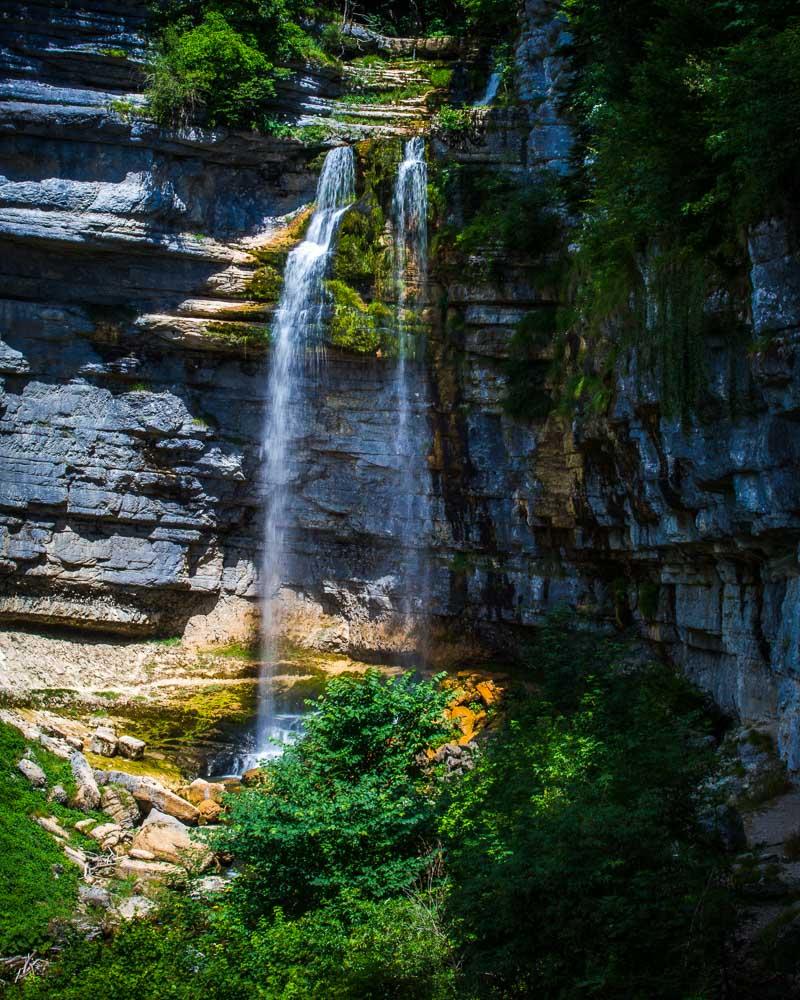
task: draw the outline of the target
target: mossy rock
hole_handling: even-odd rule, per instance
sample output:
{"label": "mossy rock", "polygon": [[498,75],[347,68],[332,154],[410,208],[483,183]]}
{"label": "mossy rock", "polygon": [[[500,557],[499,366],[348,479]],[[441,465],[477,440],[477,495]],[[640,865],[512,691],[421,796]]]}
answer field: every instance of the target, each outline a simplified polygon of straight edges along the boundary
{"label": "mossy rock", "polygon": [[374,192],[367,192],[344,217],[340,227],[332,269],[334,279],[349,284],[380,298],[384,292],[385,286],[391,274],[391,261],[390,250],[385,239],[385,215]]}
{"label": "mossy rock", "polygon": [[215,321],[207,324],[203,331],[205,336],[210,339],[237,349],[263,351],[269,347],[271,337],[269,327],[265,324],[251,324],[232,322],[221,322]]}
{"label": "mossy rock", "polygon": [[326,288],[334,300],[329,332],[329,337],[331,344],[342,349],[362,354],[375,353],[388,342],[390,334],[389,326],[392,320],[392,309],[380,302],[366,303],[356,290],[339,280],[331,280],[326,283]]}
{"label": "mossy rock", "polygon": [[279,269],[270,264],[262,264],[254,273],[244,289],[248,297],[259,302],[275,302],[279,300],[283,284],[283,278]]}
{"label": "mossy rock", "polygon": [[400,139],[367,139],[355,144],[355,151],[359,177],[365,193],[373,192],[381,204],[388,206],[391,202],[398,167],[403,157],[403,146]]}

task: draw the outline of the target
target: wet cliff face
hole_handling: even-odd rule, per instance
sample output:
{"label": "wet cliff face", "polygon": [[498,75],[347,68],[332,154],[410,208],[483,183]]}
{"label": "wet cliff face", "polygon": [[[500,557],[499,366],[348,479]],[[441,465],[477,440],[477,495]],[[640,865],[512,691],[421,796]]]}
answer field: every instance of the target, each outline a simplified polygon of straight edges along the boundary
{"label": "wet cliff face", "polygon": [[[0,567],[0,613],[6,621],[52,622],[136,634],[174,634],[189,625],[202,636],[220,638],[249,627],[257,593],[262,497],[259,446],[268,358],[254,330],[265,328],[272,305],[253,299],[254,249],[270,242],[314,195],[316,150],[295,142],[196,129],[177,136],[137,117],[144,8],[96,3],[55,10],[46,4],[8,5],[1,36],[7,50],[0,138]],[[776,220],[751,235],[752,313],[757,334],[771,332],[768,348],[756,352],[724,336],[706,346],[714,415],[682,424],[658,418],[657,391],[620,365],[612,408],[604,418],[513,420],[504,409],[510,336],[521,316],[549,298],[529,260],[509,257],[490,279],[433,275],[430,296],[431,339],[427,366],[416,369],[413,414],[423,495],[397,505],[401,481],[393,446],[397,410],[391,362],[332,350],[308,393],[310,411],[289,512],[293,555],[286,593],[296,634],[315,646],[381,656],[408,644],[393,615],[405,554],[396,542],[404,533],[391,511],[414,510],[414,538],[430,569],[431,611],[451,640],[470,629],[497,641],[564,602],[610,617],[638,621],[650,637],[731,711],[779,726],[782,753],[800,768],[798,566],[800,530],[797,340],[800,327],[800,279],[792,220]],[[474,168],[517,173],[565,167],[570,135],[555,111],[566,68],[554,54],[562,29],[543,0],[529,0],[516,60],[520,103],[483,114],[477,134],[460,146],[433,140],[433,155]],[[331,76],[299,78],[286,92],[302,117],[330,101],[339,83]],[[383,135],[394,127],[384,111],[357,133]]]}

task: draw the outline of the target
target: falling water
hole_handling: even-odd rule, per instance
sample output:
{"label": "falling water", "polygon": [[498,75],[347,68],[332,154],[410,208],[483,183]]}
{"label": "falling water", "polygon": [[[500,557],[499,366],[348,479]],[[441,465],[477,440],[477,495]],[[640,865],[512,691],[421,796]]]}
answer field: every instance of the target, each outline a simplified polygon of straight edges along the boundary
{"label": "falling water", "polygon": [[498,92],[502,78],[502,74],[496,70],[492,71],[487,82],[486,89],[482,97],[474,103],[473,107],[486,107],[492,104]]}
{"label": "falling water", "polygon": [[258,694],[256,749],[250,764],[279,752],[271,740],[283,737],[286,725],[275,715],[272,690],[277,651],[279,589],[287,574],[288,554],[286,543],[288,486],[293,477],[297,450],[296,443],[302,432],[302,385],[308,361],[316,361],[322,348],[322,321],[325,302],[324,280],[330,258],[331,246],[341,218],[354,197],[354,157],[351,147],[343,146],[333,149],[327,154],[318,183],[315,208],[305,240],[289,254],[284,274],[283,290],[273,325],[266,414],[262,438],[263,479],[267,500],[264,520],[262,574],[262,662]]}
{"label": "falling water", "polygon": [[397,407],[394,444],[400,478],[398,493],[400,509],[396,511],[399,545],[406,558],[401,609],[407,615],[425,608],[427,588],[425,568],[420,562],[418,542],[424,512],[415,508],[415,499],[425,496],[419,463],[419,448],[412,429],[412,391],[416,381],[409,369],[412,362],[420,358],[419,310],[424,300],[427,268],[427,170],[424,139],[417,137],[406,143],[396,182],[393,205],[395,233],[395,276],[397,291],[398,357],[396,368],[396,385]]}

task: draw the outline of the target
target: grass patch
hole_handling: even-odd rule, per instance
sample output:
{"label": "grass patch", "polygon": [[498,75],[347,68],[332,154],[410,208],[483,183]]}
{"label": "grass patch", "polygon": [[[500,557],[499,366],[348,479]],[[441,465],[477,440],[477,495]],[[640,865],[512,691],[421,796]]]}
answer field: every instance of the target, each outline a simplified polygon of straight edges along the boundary
{"label": "grass patch", "polygon": [[[26,751],[26,742],[18,730],[0,722],[0,956],[46,951],[54,942],[61,926],[68,920],[76,903],[80,869],[66,859],[61,846],[32,819],[38,815],[54,815],[67,830],[87,815],[70,808],[46,801],[46,791],[33,788],[15,767]],[[70,796],[75,789],[69,764],[38,747],[33,755],[47,776],[49,787],[60,783]],[[85,842],[75,835],[75,845]]]}

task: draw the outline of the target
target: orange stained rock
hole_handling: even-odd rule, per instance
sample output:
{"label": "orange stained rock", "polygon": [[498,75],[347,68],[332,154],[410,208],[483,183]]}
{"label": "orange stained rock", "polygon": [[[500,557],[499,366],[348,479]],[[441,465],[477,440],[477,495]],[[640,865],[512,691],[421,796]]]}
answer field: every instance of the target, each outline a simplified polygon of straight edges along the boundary
{"label": "orange stained rock", "polygon": [[457,705],[450,709],[450,717],[459,727],[464,735],[473,734],[476,726],[477,718],[476,714],[470,709],[462,705]]}
{"label": "orange stained rock", "polygon": [[476,684],[476,690],[482,701],[487,707],[497,702],[500,698],[500,691],[492,681],[484,681]]}

